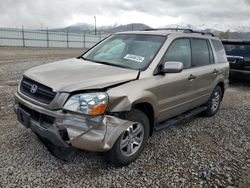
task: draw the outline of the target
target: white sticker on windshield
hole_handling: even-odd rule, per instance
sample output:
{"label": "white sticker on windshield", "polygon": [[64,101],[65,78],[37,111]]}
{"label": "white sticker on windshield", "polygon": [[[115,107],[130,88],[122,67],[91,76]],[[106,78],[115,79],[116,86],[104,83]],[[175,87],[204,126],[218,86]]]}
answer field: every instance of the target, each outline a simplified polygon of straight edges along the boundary
{"label": "white sticker on windshield", "polygon": [[124,57],[124,59],[126,59],[138,62],[140,63],[143,62],[144,58],[144,57],[131,54],[126,54]]}

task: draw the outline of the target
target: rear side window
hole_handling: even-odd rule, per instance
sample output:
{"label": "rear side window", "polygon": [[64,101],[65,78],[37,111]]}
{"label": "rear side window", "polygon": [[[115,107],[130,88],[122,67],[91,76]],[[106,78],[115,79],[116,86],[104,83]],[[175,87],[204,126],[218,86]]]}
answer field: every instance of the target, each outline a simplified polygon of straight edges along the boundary
{"label": "rear side window", "polygon": [[211,41],[213,46],[215,50],[215,53],[217,60],[218,63],[227,61],[226,55],[225,52],[223,45],[221,41],[212,39]]}
{"label": "rear side window", "polygon": [[202,66],[210,64],[210,60],[211,58],[209,48],[207,41],[208,40],[200,39],[193,39],[191,40],[192,54],[192,67]]}
{"label": "rear side window", "polygon": [[184,69],[190,68],[191,66],[191,53],[190,40],[185,38],[181,38],[183,39],[177,39],[174,41],[173,42],[168,49],[163,58],[163,62],[172,61],[178,61],[183,63]]}

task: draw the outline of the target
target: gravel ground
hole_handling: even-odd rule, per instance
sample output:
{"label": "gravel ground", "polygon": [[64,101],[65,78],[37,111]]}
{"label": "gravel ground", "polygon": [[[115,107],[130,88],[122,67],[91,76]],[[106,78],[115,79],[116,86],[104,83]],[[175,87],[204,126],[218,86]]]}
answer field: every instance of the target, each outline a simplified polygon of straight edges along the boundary
{"label": "gravel ground", "polygon": [[128,166],[117,169],[106,163],[102,154],[82,151],[77,150],[69,162],[60,161],[52,156],[31,131],[26,129],[18,123],[11,107],[13,103],[13,95],[16,90],[17,82],[24,70],[33,66],[57,60],[76,56],[81,54],[82,49],[56,49],[0,48],[0,170],[0,187],[122,187],[235,187],[250,187],[250,84],[239,82],[232,83],[225,94],[221,109],[215,117],[210,118],[198,116],[154,134],[150,139],[143,153],[137,161]]}

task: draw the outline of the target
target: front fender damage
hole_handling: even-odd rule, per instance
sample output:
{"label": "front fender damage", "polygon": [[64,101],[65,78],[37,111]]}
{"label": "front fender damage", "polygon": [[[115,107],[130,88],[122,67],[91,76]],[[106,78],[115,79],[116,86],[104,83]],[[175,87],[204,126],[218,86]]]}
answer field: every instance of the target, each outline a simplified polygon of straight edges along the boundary
{"label": "front fender damage", "polygon": [[125,130],[131,125],[133,124],[133,122],[126,120],[120,118],[112,115],[105,115],[102,120],[103,121],[97,122],[92,121],[81,119],[83,120],[75,119],[68,119],[63,121],[61,125],[66,128],[70,139],[70,140],[66,142],[76,148],[91,151],[97,151],[101,152],[110,150],[118,138],[122,133]]}
{"label": "front fender damage", "polygon": [[132,104],[127,95],[122,94],[118,93],[113,93],[113,95],[109,95],[110,99],[112,101],[112,105],[111,103],[106,111],[113,112],[130,111],[132,106]]}

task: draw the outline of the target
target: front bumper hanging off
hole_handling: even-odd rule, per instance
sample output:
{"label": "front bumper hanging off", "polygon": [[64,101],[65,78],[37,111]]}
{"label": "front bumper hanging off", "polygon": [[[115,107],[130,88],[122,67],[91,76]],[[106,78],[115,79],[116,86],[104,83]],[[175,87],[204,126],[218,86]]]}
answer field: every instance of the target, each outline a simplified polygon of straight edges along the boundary
{"label": "front bumper hanging off", "polygon": [[[121,135],[123,131],[127,129],[133,122],[121,119],[115,116],[110,115],[106,115],[102,116],[99,120],[94,117],[90,118],[82,116],[77,114],[70,113],[66,113],[61,110],[49,110],[36,105],[24,99],[17,94],[15,96],[16,102],[14,106],[14,109],[17,114],[18,119],[25,127],[29,128],[40,137],[44,138],[53,144],[59,147],[64,148],[68,148],[72,147],[85,150],[92,151],[104,152],[110,150],[117,139]],[[53,122],[47,121],[48,117],[53,119]],[[40,117],[33,117],[38,116]]]}
{"label": "front bumper hanging off", "polygon": [[57,128],[57,127],[47,124],[43,124],[31,119],[31,115],[20,107],[15,106],[15,111],[17,114],[17,118],[19,122],[23,124],[26,128],[30,128],[33,132],[37,134],[41,137],[46,139],[55,145],[59,147],[69,147],[69,145],[65,143],[65,142],[62,137],[63,137],[60,133],[60,129]]}

